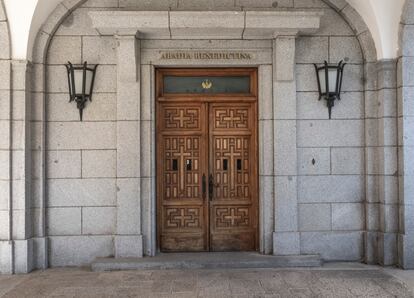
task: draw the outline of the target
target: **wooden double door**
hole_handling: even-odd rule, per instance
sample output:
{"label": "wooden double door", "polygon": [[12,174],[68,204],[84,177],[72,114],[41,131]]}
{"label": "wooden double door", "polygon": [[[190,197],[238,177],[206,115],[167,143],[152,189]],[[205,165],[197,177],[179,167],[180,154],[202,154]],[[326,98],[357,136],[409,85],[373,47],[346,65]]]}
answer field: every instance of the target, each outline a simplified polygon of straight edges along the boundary
{"label": "wooden double door", "polygon": [[[257,97],[250,94],[243,96],[216,95],[207,96],[203,94],[162,96],[161,90],[157,102],[157,193],[158,237],[161,251],[180,251],[184,252],[199,251],[255,251],[258,246],[257,232],[258,228],[257,161]],[[249,74],[255,80],[255,72],[250,70]],[[159,76],[167,75],[169,70],[164,70]],[[162,87],[162,79],[157,80]],[[195,70],[187,70],[191,74]],[[252,88],[257,85],[252,82]]]}

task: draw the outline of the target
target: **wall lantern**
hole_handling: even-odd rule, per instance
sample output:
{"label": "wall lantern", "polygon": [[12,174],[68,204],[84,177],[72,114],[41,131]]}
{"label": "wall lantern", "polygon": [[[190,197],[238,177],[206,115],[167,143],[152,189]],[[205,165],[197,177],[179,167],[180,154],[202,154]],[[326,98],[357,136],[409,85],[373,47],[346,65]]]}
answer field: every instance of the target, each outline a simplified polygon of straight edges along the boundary
{"label": "wall lantern", "polygon": [[92,102],[92,97],[93,89],[95,78],[96,70],[98,65],[92,66],[88,66],[87,62],[84,62],[84,64],[78,65],[74,65],[69,62],[65,65],[67,69],[69,89],[70,99],[69,103],[75,101],[79,110],[80,116],[80,121],[84,120],[83,119],[83,110],[85,107],[88,100]]}
{"label": "wall lantern", "polygon": [[346,64],[340,61],[338,65],[330,65],[326,60],[323,66],[319,67],[314,63],[317,77],[319,94],[319,101],[323,98],[327,101],[327,105],[329,112],[329,119],[331,119],[332,108],[334,107],[334,103],[336,99],[341,100],[340,96],[342,87],[343,72]]}

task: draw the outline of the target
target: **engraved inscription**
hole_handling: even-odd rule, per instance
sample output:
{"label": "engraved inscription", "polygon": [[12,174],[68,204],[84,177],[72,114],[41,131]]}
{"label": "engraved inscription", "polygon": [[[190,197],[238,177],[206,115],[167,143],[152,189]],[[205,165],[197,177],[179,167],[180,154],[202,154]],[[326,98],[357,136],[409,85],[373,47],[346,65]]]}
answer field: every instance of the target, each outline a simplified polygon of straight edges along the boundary
{"label": "engraved inscription", "polygon": [[252,60],[252,54],[243,52],[161,52],[161,59],[164,60],[220,60]]}

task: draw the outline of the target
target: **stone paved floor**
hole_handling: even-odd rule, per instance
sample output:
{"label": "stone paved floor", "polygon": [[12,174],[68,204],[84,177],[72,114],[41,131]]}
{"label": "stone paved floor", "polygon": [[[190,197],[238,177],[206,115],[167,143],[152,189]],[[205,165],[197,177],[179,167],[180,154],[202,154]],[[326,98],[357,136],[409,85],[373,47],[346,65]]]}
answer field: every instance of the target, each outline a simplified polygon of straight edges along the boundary
{"label": "stone paved floor", "polygon": [[[91,272],[87,269],[51,269],[43,272],[39,271],[28,275],[10,276],[0,276],[0,297],[151,297],[414,297],[410,290],[411,283],[405,279],[396,278],[393,269],[389,271],[376,267],[369,267],[345,265],[339,268],[334,268],[330,266],[317,269],[263,269],[229,270],[191,270],[145,271],[131,271],[100,273]],[[410,278],[414,277],[414,272],[404,272]]]}

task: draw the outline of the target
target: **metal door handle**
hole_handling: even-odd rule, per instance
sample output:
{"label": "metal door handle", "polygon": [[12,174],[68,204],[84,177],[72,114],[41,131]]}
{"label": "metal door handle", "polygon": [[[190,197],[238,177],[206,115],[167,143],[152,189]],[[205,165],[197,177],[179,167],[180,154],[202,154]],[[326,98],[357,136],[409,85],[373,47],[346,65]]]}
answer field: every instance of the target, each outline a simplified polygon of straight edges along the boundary
{"label": "metal door handle", "polygon": [[204,200],[206,197],[206,187],[207,189],[206,182],[206,176],[207,175],[203,174],[202,179],[202,196]]}
{"label": "metal door handle", "polygon": [[213,176],[211,173],[209,176],[209,199],[212,200],[214,189],[214,181]]}

